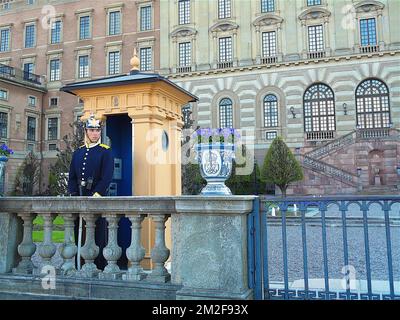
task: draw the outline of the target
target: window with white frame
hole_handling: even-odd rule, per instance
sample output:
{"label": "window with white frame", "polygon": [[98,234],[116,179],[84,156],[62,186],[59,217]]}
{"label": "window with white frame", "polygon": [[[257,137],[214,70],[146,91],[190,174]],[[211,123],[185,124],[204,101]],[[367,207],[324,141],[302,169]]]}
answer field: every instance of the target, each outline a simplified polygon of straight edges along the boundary
{"label": "window with white frame", "polygon": [[261,12],[263,13],[270,12],[274,12],[275,10],[275,0],[261,0]]}
{"label": "window with white frame", "polygon": [[219,38],[219,62],[229,62],[233,61],[232,39],[232,37],[221,37],[223,38]]}
{"label": "window with white frame", "polygon": [[36,141],[36,119],[37,118],[28,116],[27,121],[27,140],[30,141]]}
{"label": "window with white frame", "polygon": [[320,83],[313,85],[307,89],[304,95],[304,113],[305,131],[308,132],[331,131],[335,131],[335,114],[334,95],[332,89],[328,86],[324,84]]}
{"label": "window with white frame", "polygon": [[5,52],[10,50],[10,29],[8,28],[4,29],[1,29],[0,32],[0,52]]}
{"label": "window with white frame", "polygon": [[55,21],[52,23],[51,34],[51,44],[57,44],[61,42],[61,35],[62,21],[58,20],[59,21]]}
{"label": "window with white frame", "polygon": [[231,18],[231,0],[218,0],[218,18],[220,19]]}
{"label": "window with white frame", "polygon": [[189,42],[181,42],[183,43],[179,43],[179,66],[181,67],[190,66],[191,64],[191,43]]}
{"label": "window with white frame", "polygon": [[8,126],[8,114],[4,112],[0,112],[0,138],[4,138],[5,139],[7,138]]}
{"label": "window with white frame", "polygon": [[50,61],[50,81],[59,81],[60,79],[60,60],[58,59],[53,59],[51,60]]}
{"label": "window with white frame", "polygon": [[219,106],[219,127],[222,128],[233,128],[233,107],[232,100],[228,98],[224,98],[220,101]]}
{"label": "window with white frame", "polygon": [[28,106],[35,107],[36,105],[36,97],[32,96],[28,96]]}
{"label": "window with white frame", "polygon": [[368,128],[389,128],[391,123],[390,116],[389,91],[385,83],[377,79],[367,79],[360,83],[356,90],[356,105],[357,123],[357,127],[361,129]]}
{"label": "window with white frame", "polygon": [[79,19],[79,38],[80,40],[89,39],[90,37],[90,16],[81,16]]}
{"label": "window with white frame", "polygon": [[310,6],[321,5],[321,0],[307,0],[307,6]]}
{"label": "window with white frame", "polygon": [[150,47],[146,47],[144,48],[140,48],[140,70],[143,71],[147,71],[152,70],[152,48]]}
{"label": "window with white frame", "polygon": [[152,6],[148,5],[150,6],[144,6],[140,7],[140,30],[143,31],[151,30],[152,28],[152,17],[151,13],[152,9]]}
{"label": "window with white frame", "polygon": [[24,63],[23,68],[23,76],[24,80],[32,80],[33,78],[34,67],[34,63],[30,62],[26,63]]}
{"label": "window with white frame", "polygon": [[120,72],[120,53],[119,51],[115,51],[113,52],[109,52],[108,71],[109,75],[119,74]]}
{"label": "window with white frame", "polygon": [[361,46],[373,46],[377,45],[376,26],[376,19],[374,18],[371,18],[367,19],[361,19],[360,22],[360,36]]}
{"label": "window with white frame", "polygon": [[268,32],[263,32],[262,35],[262,56],[265,57],[274,57],[277,55],[276,42],[276,33],[275,31],[272,31]]}
{"label": "window with white frame", "polygon": [[48,118],[48,140],[57,140],[58,138],[58,118]]}
{"label": "window with white frame", "polygon": [[190,22],[190,0],[179,0],[178,3],[178,21],[179,25],[185,24],[189,24]]}
{"label": "window with white frame", "polygon": [[85,78],[89,77],[89,56],[87,55],[82,55],[84,56],[79,56],[78,63],[78,77],[81,78]]}
{"label": "window with white frame", "polygon": [[0,89],[0,100],[8,100],[8,91],[3,89]]}
{"label": "window with white frame", "polygon": [[35,2],[35,0],[28,0],[26,1],[28,5],[33,5]]}
{"label": "window with white frame", "polygon": [[266,95],[263,101],[264,107],[264,126],[267,127],[274,127],[278,126],[278,101],[276,96],[272,94],[267,94],[269,95]]}
{"label": "window with white frame", "polygon": [[110,11],[109,14],[109,35],[117,35],[121,33],[121,13],[118,9],[118,11]]}
{"label": "window with white frame", "polygon": [[35,24],[30,24],[25,26],[25,48],[33,48],[35,45],[35,40],[36,28]]}
{"label": "window with white frame", "polygon": [[309,26],[308,29],[309,50],[309,52],[319,52],[324,51],[324,43],[323,30],[323,26],[321,25],[315,25],[313,26]]}

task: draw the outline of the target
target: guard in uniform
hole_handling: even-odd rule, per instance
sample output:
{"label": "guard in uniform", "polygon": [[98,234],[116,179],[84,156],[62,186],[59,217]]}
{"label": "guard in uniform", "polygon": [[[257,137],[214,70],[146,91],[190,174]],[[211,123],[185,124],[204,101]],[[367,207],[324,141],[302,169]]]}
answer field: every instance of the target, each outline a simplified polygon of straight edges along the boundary
{"label": "guard in uniform", "polygon": [[[101,130],[102,126],[101,122],[91,115],[85,124],[85,143],[73,153],[69,174],[68,189],[71,196],[91,196],[98,197],[107,195],[108,189],[113,177],[113,158],[110,147],[101,143]],[[107,239],[107,233],[106,222],[104,218],[99,218],[96,222],[96,244],[100,247],[99,256],[96,258],[95,263],[99,269],[103,269],[107,263],[102,254],[103,248],[105,247]],[[75,223],[75,234],[78,235],[78,227]]]}

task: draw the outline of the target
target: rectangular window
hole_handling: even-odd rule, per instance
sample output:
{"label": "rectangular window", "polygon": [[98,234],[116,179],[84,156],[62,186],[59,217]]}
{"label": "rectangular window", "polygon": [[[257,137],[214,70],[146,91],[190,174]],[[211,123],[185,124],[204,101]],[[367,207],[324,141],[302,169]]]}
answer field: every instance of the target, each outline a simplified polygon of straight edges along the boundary
{"label": "rectangular window", "polygon": [[179,0],[178,5],[178,15],[179,25],[185,24],[189,24],[190,22],[190,0]]}
{"label": "rectangular window", "polygon": [[10,51],[10,29],[2,29],[0,32],[0,52]]}
{"label": "rectangular window", "polygon": [[28,105],[32,107],[35,107],[36,105],[36,97],[32,96],[28,96]]}
{"label": "rectangular window", "polygon": [[219,62],[228,62],[233,61],[232,50],[232,38],[230,37],[222,37],[224,38],[219,38]]}
{"label": "rectangular window", "polygon": [[230,18],[231,16],[231,0],[218,0],[218,18],[221,19]]}
{"label": "rectangular window", "polygon": [[307,0],[307,6],[310,6],[321,5],[321,0]]}
{"label": "rectangular window", "polygon": [[27,4],[29,5],[33,5],[35,2],[35,0],[27,0]]}
{"label": "rectangular window", "polygon": [[57,44],[61,42],[61,32],[62,22],[60,21],[56,21],[54,22],[53,22],[51,30],[51,44]]}
{"label": "rectangular window", "polygon": [[120,52],[116,51],[118,52],[110,52],[109,55],[109,70],[108,70],[110,75],[119,74],[120,72]]}
{"label": "rectangular window", "polygon": [[85,56],[80,56],[79,59],[79,66],[78,77],[81,78],[88,78],[89,76],[89,58],[86,54]]}
{"label": "rectangular window", "polygon": [[49,144],[49,151],[57,151],[57,145],[55,144]]}
{"label": "rectangular window", "polygon": [[266,140],[272,140],[276,138],[277,136],[277,132],[275,131],[270,131],[266,132]]}
{"label": "rectangular window", "polygon": [[33,74],[34,64],[32,63],[25,63],[23,68],[23,72],[24,76],[23,75],[24,80],[33,80]]}
{"label": "rectangular window", "polygon": [[361,46],[374,46],[377,44],[376,33],[376,23],[375,18],[372,18],[368,19],[361,19],[360,22],[360,32]]}
{"label": "rectangular window", "polygon": [[274,0],[261,0],[261,11],[262,13],[269,12],[274,12],[275,10],[275,5]]}
{"label": "rectangular window", "polygon": [[147,71],[152,70],[152,51],[151,47],[147,47],[149,48],[140,48],[140,67],[141,71]]}
{"label": "rectangular window", "polygon": [[179,66],[183,67],[186,66],[190,66],[191,64],[191,43],[189,42],[185,42],[183,43],[179,43]]}
{"label": "rectangular window", "polygon": [[48,140],[57,140],[58,136],[58,118],[49,118],[48,121]]}
{"label": "rectangular window", "polygon": [[0,90],[0,100],[8,100],[8,91],[1,89]]}
{"label": "rectangular window", "polygon": [[50,60],[50,81],[59,81],[60,79],[60,60],[58,59],[53,59],[55,60]]}
{"label": "rectangular window", "polygon": [[263,32],[262,35],[262,53],[263,57],[274,57],[277,55],[276,50],[276,34],[275,30],[270,32]]}
{"label": "rectangular window", "polygon": [[0,138],[2,138],[6,139],[7,137],[8,119],[8,114],[3,112],[0,112]]}
{"label": "rectangular window", "polygon": [[80,34],[79,38],[80,40],[89,39],[90,37],[90,16],[84,16],[80,17]]}
{"label": "rectangular window", "polygon": [[51,98],[50,101],[50,105],[51,107],[55,107],[58,106],[58,98]]}
{"label": "rectangular window", "polygon": [[140,30],[142,31],[151,30],[151,11],[152,7],[150,6],[144,6],[140,8]]}
{"label": "rectangular window", "polygon": [[34,47],[35,43],[35,34],[36,30],[35,29],[35,25],[31,24],[32,25],[26,25],[25,28],[25,48],[30,48]]}
{"label": "rectangular window", "polygon": [[36,141],[36,118],[28,116],[27,123],[27,140],[30,141]]}
{"label": "rectangular window", "polygon": [[121,33],[121,12],[119,11],[114,11],[109,13],[109,35],[117,35]]}
{"label": "rectangular window", "polygon": [[324,51],[323,29],[323,25],[316,25],[314,26],[309,26],[308,28],[309,48],[309,52],[319,52]]}

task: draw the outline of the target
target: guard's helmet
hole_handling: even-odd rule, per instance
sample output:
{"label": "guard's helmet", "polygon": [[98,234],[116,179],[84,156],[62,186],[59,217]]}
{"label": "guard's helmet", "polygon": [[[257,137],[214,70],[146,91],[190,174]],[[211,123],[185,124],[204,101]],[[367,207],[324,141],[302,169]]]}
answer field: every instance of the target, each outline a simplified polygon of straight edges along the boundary
{"label": "guard's helmet", "polygon": [[101,127],[102,125],[100,120],[97,119],[96,120],[94,115],[91,115],[87,120],[85,123],[85,129],[101,129]]}

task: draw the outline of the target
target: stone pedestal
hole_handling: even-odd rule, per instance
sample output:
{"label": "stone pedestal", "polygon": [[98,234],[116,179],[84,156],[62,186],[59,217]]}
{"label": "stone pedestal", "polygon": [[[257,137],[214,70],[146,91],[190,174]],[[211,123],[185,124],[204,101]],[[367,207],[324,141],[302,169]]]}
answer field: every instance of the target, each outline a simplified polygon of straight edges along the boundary
{"label": "stone pedestal", "polygon": [[209,197],[197,196],[194,197],[182,197],[176,200],[176,209],[178,214],[172,215],[172,239],[173,243],[172,250],[172,283],[183,285],[182,289],[177,292],[177,299],[253,299],[253,290],[249,288],[248,282],[247,247],[247,216],[252,210],[254,196]]}
{"label": "stone pedestal", "polygon": [[12,268],[17,266],[20,259],[18,252],[18,246],[22,241],[22,220],[18,218],[16,214],[6,213],[1,212],[0,215],[0,273],[6,273],[11,272]]}

